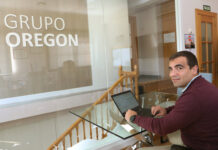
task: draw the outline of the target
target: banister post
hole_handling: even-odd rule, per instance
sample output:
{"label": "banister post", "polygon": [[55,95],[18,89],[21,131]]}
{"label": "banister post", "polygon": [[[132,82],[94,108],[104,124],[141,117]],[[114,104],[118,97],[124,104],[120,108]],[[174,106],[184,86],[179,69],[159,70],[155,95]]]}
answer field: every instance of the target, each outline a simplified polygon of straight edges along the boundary
{"label": "banister post", "polygon": [[[119,77],[120,79],[123,74],[122,71],[122,68],[123,70],[122,66],[119,66]],[[123,91],[123,80],[120,84],[120,90]]]}
{"label": "banister post", "polygon": [[119,66],[119,79],[122,75],[122,66]]}
{"label": "banister post", "polygon": [[139,100],[139,96],[138,85],[138,72],[137,65],[134,65],[135,79],[135,95],[137,100]]}

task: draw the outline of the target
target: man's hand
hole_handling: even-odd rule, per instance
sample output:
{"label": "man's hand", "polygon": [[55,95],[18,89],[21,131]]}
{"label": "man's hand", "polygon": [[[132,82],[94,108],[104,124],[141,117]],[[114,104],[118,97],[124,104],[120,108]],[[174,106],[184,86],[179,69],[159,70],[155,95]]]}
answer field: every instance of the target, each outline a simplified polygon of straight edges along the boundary
{"label": "man's hand", "polygon": [[137,112],[134,111],[129,109],[126,113],[125,115],[125,119],[129,122],[130,122],[130,117],[134,115],[137,115]]}
{"label": "man's hand", "polygon": [[152,115],[160,117],[158,116],[165,116],[167,113],[166,109],[162,107],[158,106],[152,106],[151,111]]}

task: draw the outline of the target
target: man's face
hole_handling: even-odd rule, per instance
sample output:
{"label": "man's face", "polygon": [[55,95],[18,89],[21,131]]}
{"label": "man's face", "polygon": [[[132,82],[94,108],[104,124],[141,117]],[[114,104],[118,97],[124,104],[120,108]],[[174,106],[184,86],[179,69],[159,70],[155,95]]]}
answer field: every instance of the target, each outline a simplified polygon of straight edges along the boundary
{"label": "man's face", "polygon": [[192,79],[194,77],[198,74],[197,72],[198,68],[197,65],[191,68],[191,70],[189,66],[188,67],[187,58],[182,56],[169,61],[169,75],[175,87],[185,87]]}

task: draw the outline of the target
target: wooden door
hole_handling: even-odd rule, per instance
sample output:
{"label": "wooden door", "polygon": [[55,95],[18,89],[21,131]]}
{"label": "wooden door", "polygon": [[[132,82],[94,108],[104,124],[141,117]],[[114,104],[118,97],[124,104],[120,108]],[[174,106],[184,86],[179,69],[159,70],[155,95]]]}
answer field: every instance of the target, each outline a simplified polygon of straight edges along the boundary
{"label": "wooden door", "polygon": [[217,61],[217,45],[216,47],[217,39],[217,14],[215,13],[205,11],[197,9],[195,10],[196,20],[196,30],[197,50],[197,56],[199,64],[199,68],[200,72],[212,73],[212,77],[213,83],[217,85],[216,82],[218,78],[217,77],[216,67]]}

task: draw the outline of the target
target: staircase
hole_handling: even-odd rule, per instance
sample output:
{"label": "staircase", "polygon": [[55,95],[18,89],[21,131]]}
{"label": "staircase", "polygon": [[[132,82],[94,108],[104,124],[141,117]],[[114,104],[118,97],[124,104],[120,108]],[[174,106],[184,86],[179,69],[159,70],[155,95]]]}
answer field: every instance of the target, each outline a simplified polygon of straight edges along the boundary
{"label": "staircase", "polygon": [[[78,143],[83,140],[86,139],[96,139],[98,140],[103,139],[107,136],[107,132],[97,127],[93,128],[93,125],[90,123],[88,123],[84,120],[80,118],[72,124],[64,133],[60,136],[49,146],[47,150],[65,150],[69,147],[73,147],[73,143]],[[92,117],[92,113],[90,113],[94,107],[95,106],[111,100],[111,95],[127,90],[131,89],[134,94],[135,92],[135,95],[137,99],[139,98],[138,91],[138,76],[137,67],[135,66],[133,71],[129,72],[125,71],[122,70],[122,67],[119,68],[119,78],[107,91],[103,93],[101,97],[94,102],[89,109],[82,114],[83,118],[89,117],[88,118]],[[103,115],[106,113],[102,113],[98,115],[102,115],[100,118],[103,120],[106,116],[108,120],[108,122],[110,122],[110,118],[106,112],[107,116]],[[108,111],[108,108],[105,108],[104,111]],[[82,139],[81,137],[80,135],[82,135]]]}

